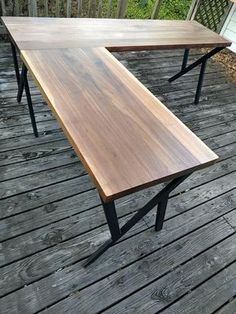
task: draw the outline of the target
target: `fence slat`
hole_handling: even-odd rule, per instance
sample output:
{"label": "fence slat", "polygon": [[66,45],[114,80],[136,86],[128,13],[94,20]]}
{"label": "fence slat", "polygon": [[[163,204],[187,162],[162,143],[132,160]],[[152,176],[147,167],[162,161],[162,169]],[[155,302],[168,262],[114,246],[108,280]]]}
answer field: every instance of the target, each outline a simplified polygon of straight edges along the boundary
{"label": "fence slat", "polygon": [[31,0],[28,0],[28,15],[31,16],[32,16],[32,7]]}
{"label": "fence slat", "polygon": [[156,2],[155,2],[153,10],[151,15],[151,19],[157,19],[159,14],[160,9],[162,2],[162,0],[156,0]]}
{"label": "fence slat", "polygon": [[60,3],[61,5],[60,0],[56,0],[56,6],[55,11],[56,17],[60,17]]}
{"label": "fence slat", "polygon": [[67,17],[71,17],[71,0],[67,0],[66,11],[66,15]]}
{"label": "fence slat", "polygon": [[81,0],[76,0],[78,1],[77,6],[78,12],[78,16],[81,16],[82,12],[83,5],[83,1]]}
{"label": "fence slat", "polygon": [[28,15],[31,16],[37,16],[37,1],[35,0],[28,0]]}
{"label": "fence slat", "polygon": [[48,0],[44,0],[44,13],[45,17],[48,17]]}
{"label": "fence slat", "polygon": [[112,11],[112,7],[113,1],[111,0],[108,1],[108,5],[107,16],[108,18],[111,17]]}
{"label": "fence slat", "polygon": [[14,5],[14,14],[15,16],[19,16],[20,14],[20,7],[19,0],[15,0]]}
{"label": "fence slat", "polygon": [[195,17],[199,7],[201,3],[201,0],[193,0],[187,15],[187,18],[185,19],[190,20],[194,20]]}
{"label": "fence slat", "polygon": [[97,0],[89,0],[89,6],[88,13],[88,17],[94,17],[96,16]]}
{"label": "fence slat", "polygon": [[36,17],[38,15],[37,12],[37,8],[38,10],[37,5],[37,0],[32,0],[32,15]]}
{"label": "fence slat", "polygon": [[128,6],[128,0],[118,0],[117,3],[116,19],[117,18],[123,18],[125,16]]}
{"label": "fence slat", "polygon": [[102,16],[103,1],[104,0],[99,0],[98,7],[98,18],[101,18]]}
{"label": "fence slat", "polygon": [[5,0],[1,0],[2,14],[3,16],[6,15],[6,11]]}

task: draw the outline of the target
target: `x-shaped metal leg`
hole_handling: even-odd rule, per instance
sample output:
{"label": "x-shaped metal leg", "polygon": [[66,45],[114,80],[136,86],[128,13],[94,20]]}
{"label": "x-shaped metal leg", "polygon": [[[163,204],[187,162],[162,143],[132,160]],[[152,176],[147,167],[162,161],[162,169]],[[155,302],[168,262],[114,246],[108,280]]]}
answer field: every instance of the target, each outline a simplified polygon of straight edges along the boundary
{"label": "x-shaped metal leg", "polygon": [[199,103],[204,76],[207,62],[207,60],[217,53],[224,49],[224,47],[218,47],[213,49],[197,60],[191,64],[187,66],[188,57],[189,53],[189,49],[185,49],[185,51],[182,66],[181,71],[172,77],[167,81],[172,82],[193,69],[199,65],[201,65],[201,67],[197,88],[194,103],[197,104]]}
{"label": "x-shaped metal leg", "polygon": [[112,237],[108,240],[93,253],[85,262],[84,266],[87,266],[96,260],[100,256],[108,249],[113,245],[125,234],[141,219],[150,211],[157,205],[157,213],[155,226],[155,230],[157,231],[161,230],[163,225],[169,194],[173,190],[187,178],[190,174],[176,178],[168,184],[155,196],[145,205],[135,213],[133,217],[129,220],[120,228],[118,220],[114,201],[107,203],[102,202],[103,207],[104,211],[107,221],[111,236]]}

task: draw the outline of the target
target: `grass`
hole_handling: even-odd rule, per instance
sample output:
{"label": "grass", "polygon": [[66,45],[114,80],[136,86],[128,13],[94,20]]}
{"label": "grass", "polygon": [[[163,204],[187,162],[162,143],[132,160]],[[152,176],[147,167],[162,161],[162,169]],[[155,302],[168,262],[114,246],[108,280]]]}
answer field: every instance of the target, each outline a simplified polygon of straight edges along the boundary
{"label": "grass", "polygon": [[[161,8],[159,13],[159,17],[157,18],[164,19],[185,19],[187,15],[192,0],[162,0]],[[135,18],[146,19],[150,18],[151,14],[152,11],[154,6],[155,0],[129,0],[129,3],[127,12],[126,17],[129,18]]]}

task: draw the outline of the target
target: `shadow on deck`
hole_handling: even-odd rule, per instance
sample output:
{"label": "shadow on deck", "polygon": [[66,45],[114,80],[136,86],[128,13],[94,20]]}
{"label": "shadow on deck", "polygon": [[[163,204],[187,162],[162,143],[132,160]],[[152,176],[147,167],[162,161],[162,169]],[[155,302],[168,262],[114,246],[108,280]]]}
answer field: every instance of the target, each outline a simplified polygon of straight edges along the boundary
{"label": "shadow on deck", "polygon": [[[192,105],[197,79],[197,69],[171,85],[166,80],[180,68],[183,51],[173,51],[126,53],[116,55],[137,77],[210,147],[220,156],[219,162],[211,167],[197,172],[182,184],[171,197],[163,230],[157,234],[154,230],[154,211],[144,218],[126,237],[85,270],[82,265],[84,259],[109,236],[98,194],[92,185],[89,178],[51,114],[36,88],[32,88],[33,99],[40,136],[37,140],[33,137],[25,97],[20,105],[15,101],[16,86],[9,44],[3,44],[0,49],[0,103],[0,242],[0,313],[56,313],[89,314],[102,312],[107,314],[128,313],[207,313],[234,314],[236,307],[236,211],[236,86],[229,83],[220,67],[211,63],[208,67],[201,101],[198,106]],[[157,186],[118,201],[118,214],[123,222],[155,193]],[[192,56],[198,55],[199,51],[193,51]]]}

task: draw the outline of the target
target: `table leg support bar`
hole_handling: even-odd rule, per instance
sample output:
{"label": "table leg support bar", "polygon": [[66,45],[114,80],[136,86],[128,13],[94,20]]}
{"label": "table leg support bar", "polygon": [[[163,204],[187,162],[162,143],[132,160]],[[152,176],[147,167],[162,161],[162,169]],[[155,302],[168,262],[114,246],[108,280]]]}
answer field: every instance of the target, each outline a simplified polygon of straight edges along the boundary
{"label": "table leg support bar", "polygon": [[207,60],[204,60],[201,65],[201,67],[198,83],[195,96],[194,104],[198,104],[200,99],[202,86],[203,84],[204,77],[206,68]]}
{"label": "table leg support bar", "polygon": [[186,49],[185,52],[181,69],[181,71],[172,77],[167,80],[170,82],[172,82],[190,71],[196,67],[200,65],[201,65],[201,69],[198,84],[194,104],[198,104],[200,98],[203,81],[204,77],[207,60],[217,53],[224,49],[224,47],[218,47],[213,49],[197,60],[191,64],[187,66],[186,67],[187,63],[189,51],[190,50]]}
{"label": "table leg support bar", "polygon": [[30,115],[31,121],[32,126],[35,137],[38,137],[38,132],[35,118],[34,111],[33,107],[32,102],[30,91],[28,83],[27,74],[28,71],[26,66],[23,64],[22,68],[21,77],[21,81],[22,81],[25,88],[25,92],[26,94],[29,111]]}
{"label": "table leg support bar", "polygon": [[186,68],[188,60],[189,54],[190,49],[185,49],[183,60],[181,70],[184,70]]}
{"label": "table leg support bar", "polygon": [[120,228],[118,220],[114,201],[107,203],[102,202],[104,211],[107,221],[109,229],[112,237],[108,240],[92,254],[91,254],[84,264],[85,267],[92,263],[108,249],[113,245],[150,211],[156,206],[158,206],[157,214],[156,218],[155,229],[157,231],[161,230],[163,225],[168,199],[170,192],[173,190],[186,179],[190,175],[185,175],[175,179],[164,187],[157,195],[152,198],[149,202],[136,212],[133,217],[129,220]]}
{"label": "table leg support bar", "polygon": [[[24,89],[24,77],[22,73],[21,74],[20,79],[18,87],[17,100],[18,103],[22,102],[21,101]],[[22,67],[22,71],[23,73],[23,69]]]}
{"label": "table leg support bar", "polygon": [[170,195],[166,195],[166,197],[158,203],[156,218],[155,227],[155,231],[160,231],[162,229],[164,221],[165,214],[167,206],[168,200],[168,196]]}
{"label": "table leg support bar", "polygon": [[13,59],[15,72],[17,83],[19,87],[20,81],[20,75],[18,62],[17,57],[15,45],[11,42],[11,47]]}

